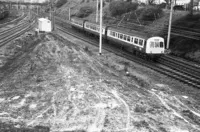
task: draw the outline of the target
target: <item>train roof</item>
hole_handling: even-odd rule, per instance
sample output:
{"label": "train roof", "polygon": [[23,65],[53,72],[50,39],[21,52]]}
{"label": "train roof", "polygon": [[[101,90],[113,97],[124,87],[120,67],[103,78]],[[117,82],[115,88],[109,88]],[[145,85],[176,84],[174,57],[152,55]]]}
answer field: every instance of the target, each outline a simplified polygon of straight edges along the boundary
{"label": "train roof", "polygon": [[[84,22],[87,23],[88,23],[100,26],[100,23],[93,22],[89,21]],[[105,27],[108,25],[104,24],[102,26],[103,28],[107,28]]]}
{"label": "train roof", "polygon": [[149,35],[148,34],[137,31],[124,28],[119,27],[115,27],[111,26],[107,28],[109,29],[107,30],[110,30],[122,33],[132,36],[135,36],[147,39],[150,37],[153,37]]}
{"label": "train roof", "polygon": [[84,19],[76,17],[71,17],[71,19],[83,22],[84,21],[86,21]]}

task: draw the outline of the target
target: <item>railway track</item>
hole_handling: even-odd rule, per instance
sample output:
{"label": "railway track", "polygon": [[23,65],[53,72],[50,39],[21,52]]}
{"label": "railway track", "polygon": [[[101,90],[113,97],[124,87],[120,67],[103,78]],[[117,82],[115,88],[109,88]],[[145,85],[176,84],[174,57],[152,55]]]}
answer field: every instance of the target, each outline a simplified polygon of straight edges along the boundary
{"label": "railway track", "polygon": [[[177,61],[177,59],[171,59],[174,57],[168,56],[162,57],[159,61],[159,63],[150,62],[138,57],[133,55],[130,53],[128,53],[110,45],[104,44],[103,48],[106,50],[116,54],[116,55],[127,58],[127,59],[140,64],[151,69],[175,79],[179,81],[194,87],[196,88],[200,88],[200,73],[199,69],[195,66],[193,66],[184,61]],[[78,33],[69,28],[71,26],[67,25],[65,27],[61,26],[58,26],[57,29],[63,32],[80,39],[86,42],[96,46],[98,47],[99,46],[97,41],[95,40],[91,41],[93,40],[89,39],[82,35],[84,34]],[[61,23],[57,25],[63,25]]]}
{"label": "railway track", "polygon": [[27,14],[23,13],[21,16],[11,21],[6,23],[0,24],[0,28],[6,26],[6,25],[11,24],[17,23],[21,21],[27,17]]}
{"label": "railway track", "polygon": [[200,65],[198,64],[193,63],[195,62],[190,62],[174,57],[167,55],[168,56],[164,56],[159,59],[158,62],[164,65],[168,65],[167,66],[178,71],[182,71],[181,70],[185,72],[183,73],[190,75],[192,77],[196,78],[200,80]]}
{"label": "railway track", "polygon": [[32,22],[30,23],[26,21],[23,22],[14,27],[0,32],[0,47],[1,47],[9,42],[13,39],[17,37],[18,37],[26,32],[32,28],[33,28],[34,22],[35,24],[34,20],[34,16],[31,20]]}

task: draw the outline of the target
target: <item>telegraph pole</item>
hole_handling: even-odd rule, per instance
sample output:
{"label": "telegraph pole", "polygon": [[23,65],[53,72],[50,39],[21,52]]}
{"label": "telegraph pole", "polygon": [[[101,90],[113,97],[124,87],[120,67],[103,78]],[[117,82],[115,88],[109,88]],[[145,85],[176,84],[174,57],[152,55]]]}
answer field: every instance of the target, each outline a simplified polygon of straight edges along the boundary
{"label": "telegraph pole", "polygon": [[172,17],[173,9],[173,1],[171,1],[171,5],[170,14],[169,24],[168,28],[168,32],[167,43],[167,47],[165,48],[169,49],[170,38],[171,30]]}
{"label": "telegraph pole", "polygon": [[12,9],[11,2],[10,3],[10,11]]}
{"label": "telegraph pole", "polygon": [[101,1],[100,4],[100,32],[99,45],[99,55],[103,54],[102,53],[102,26],[103,20],[102,22],[103,10],[103,0],[99,0]]}
{"label": "telegraph pole", "polygon": [[54,18],[55,20],[54,15],[55,11],[54,13],[54,7],[52,11],[53,4],[53,1],[51,0],[50,1],[50,18],[52,26],[52,30],[54,31],[55,27],[55,21]]}
{"label": "telegraph pole", "polygon": [[37,16],[39,13],[38,4],[37,7]]}
{"label": "telegraph pole", "polygon": [[19,10],[19,0],[17,2],[17,10]]}
{"label": "telegraph pole", "polygon": [[[29,22],[31,18],[31,11],[30,13],[31,7],[31,3],[28,3],[28,8],[29,6],[28,10],[29,14],[28,13],[29,17]],[[32,0],[31,1],[32,3]]]}
{"label": "telegraph pole", "polygon": [[69,6],[69,22],[71,18],[70,14],[71,16],[71,8]]}
{"label": "telegraph pole", "polygon": [[51,21],[51,0],[49,0],[49,7],[50,7],[49,12],[50,14],[49,13],[50,18],[49,18]]}
{"label": "telegraph pole", "polygon": [[98,0],[97,0],[96,11],[96,24],[98,21],[98,7],[99,3]]}
{"label": "telegraph pole", "polygon": [[191,0],[190,5],[190,14],[193,15],[193,6],[194,0]]}

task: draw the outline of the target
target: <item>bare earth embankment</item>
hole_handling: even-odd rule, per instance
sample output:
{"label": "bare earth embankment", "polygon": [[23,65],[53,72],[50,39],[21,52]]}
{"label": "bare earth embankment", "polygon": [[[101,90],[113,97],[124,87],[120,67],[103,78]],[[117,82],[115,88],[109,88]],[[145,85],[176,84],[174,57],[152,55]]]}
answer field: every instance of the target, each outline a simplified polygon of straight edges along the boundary
{"label": "bare earth embankment", "polygon": [[[52,34],[46,35],[39,38],[30,37],[26,37],[26,41],[22,40],[15,41],[14,46],[9,46],[4,48],[4,56],[7,52],[7,56],[3,58],[3,65],[0,69],[0,131],[11,130],[21,130],[32,131],[37,129],[41,129],[45,132],[47,131],[58,132],[74,131],[101,132],[101,131],[108,132],[114,131],[125,132],[196,132],[200,131],[200,118],[198,90],[191,88],[190,93],[185,92],[190,88],[179,84],[179,83],[139,65],[124,59],[106,51],[103,51],[103,56],[98,56],[98,49],[88,45],[88,51],[85,47],[85,43],[62,33],[58,31],[59,36]],[[131,74],[127,77],[124,70],[126,66]],[[182,88],[183,92],[178,92],[177,88]]]}

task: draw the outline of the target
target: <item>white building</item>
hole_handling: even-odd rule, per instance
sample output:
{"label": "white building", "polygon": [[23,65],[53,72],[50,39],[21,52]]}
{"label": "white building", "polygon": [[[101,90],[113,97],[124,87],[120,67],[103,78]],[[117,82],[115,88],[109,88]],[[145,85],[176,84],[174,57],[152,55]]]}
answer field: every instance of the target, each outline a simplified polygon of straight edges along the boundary
{"label": "white building", "polygon": [[[189,0],[173,0],[176,1],[176,5],[184,5],[189,3],[191,1]],[[148,1],[149,0],[132,0],[133,2],[137,1],[141,3],[146,3],[147,5]],[[165,0],[155,0],[155,4],[166,3]],[[194,0],[194,1],[195,1],[196,0]]]}
{"label": "white building", "polygon": [[10,2],[8,1],[13,2],[24,2],[37,3],[42,3],[47,1],[49,0],[2,0],[0,1]]}
{"label": "white building", "polygon": [[38,27],[39,31],[50,32],[52,31],[51,21],[45,18],[39,18],[38,21]]}
{"label": "white building", "polygon": [[183,5],[191,3],[190,2],[190,0],[176,0],[176,5]]}

